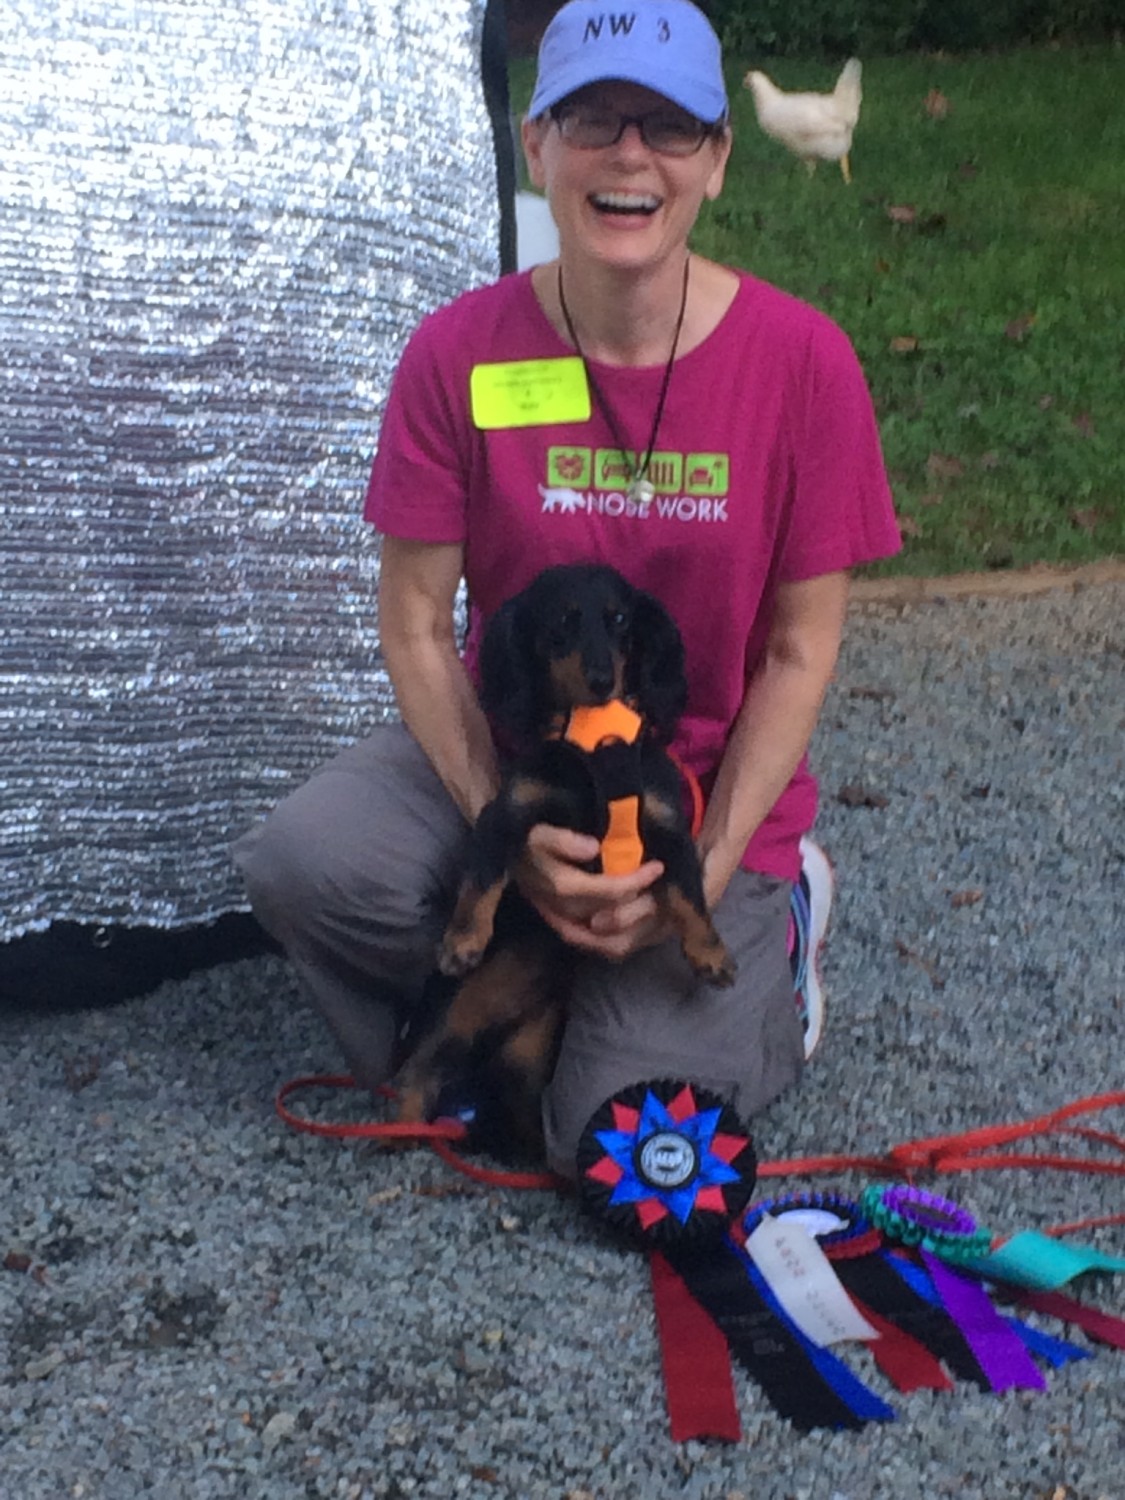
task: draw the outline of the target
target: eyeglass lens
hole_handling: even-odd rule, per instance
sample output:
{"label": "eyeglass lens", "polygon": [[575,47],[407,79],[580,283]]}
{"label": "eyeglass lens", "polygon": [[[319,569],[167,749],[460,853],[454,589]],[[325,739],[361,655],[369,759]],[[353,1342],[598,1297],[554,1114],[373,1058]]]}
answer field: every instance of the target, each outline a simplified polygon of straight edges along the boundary
{"label": "eyeglass lens", "polygon": [[581,106],[553,111],[563,137],[576,146],[590,148],[603,148],[618,143],[629,126],[636,124],[646,147],[665,154],[691,154],[698,150],[706,136],[708,126],[685,112],[651,111],[641,115],[628,115],[614,110]]}

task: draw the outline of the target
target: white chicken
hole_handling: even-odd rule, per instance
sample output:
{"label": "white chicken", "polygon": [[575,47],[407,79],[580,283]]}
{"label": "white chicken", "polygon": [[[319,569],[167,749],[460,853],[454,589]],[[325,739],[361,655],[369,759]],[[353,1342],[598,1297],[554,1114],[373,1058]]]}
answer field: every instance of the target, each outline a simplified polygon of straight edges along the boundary
{"label": "white chicken", "polygon": [[845,63],[831,94],[808,92],[792,93],[781,90],[763,72],[748,72],[743,81],[753,96],[759,125],[766,134],[778,141],[803,160],[811,174],[819,159],[839,161],[845,183],[851,183],[849,155],[854,129],[858,121],[862,96],[860,60],[852,58]]}

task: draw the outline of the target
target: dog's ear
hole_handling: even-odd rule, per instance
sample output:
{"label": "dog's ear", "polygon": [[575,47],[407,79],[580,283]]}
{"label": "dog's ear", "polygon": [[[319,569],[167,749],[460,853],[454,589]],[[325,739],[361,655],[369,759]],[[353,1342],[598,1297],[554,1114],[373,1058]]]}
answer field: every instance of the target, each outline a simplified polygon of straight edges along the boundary
{"label": "dog's ear", "polygon": [[522,596],[517,595],[504,603],[490,619],[482,639],[480,656],[481,700],[486,712],[498,727],[518,743],[537,737],[543,710],[539,670],[529,612]]}
{"label": "dog's ear", "polygon": [[638,590],[633,601],[627,688],[636,701],[651,730],[661,739],[670,738],[687,703],[687,689],[684,648],[678,627],[662,604],[652,595]]}

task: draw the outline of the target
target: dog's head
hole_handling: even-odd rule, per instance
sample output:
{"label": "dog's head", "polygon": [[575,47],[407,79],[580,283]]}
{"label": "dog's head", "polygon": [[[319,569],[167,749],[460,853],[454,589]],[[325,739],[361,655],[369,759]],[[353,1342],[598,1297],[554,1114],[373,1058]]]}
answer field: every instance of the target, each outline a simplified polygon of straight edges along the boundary
{"label": "dog's head", "polygon": [[658,599],[631,586],[616,570],[602,565],[580,564],[547,568],[496,612],[485,631],[481,652],[482,700],[492,719],[519,744],[540,737],[558,711],[581,705],[599,705],[619,696],[632,701],[658,739],[669,739],[685,706],[687,694],[682,640],[675,624]]}

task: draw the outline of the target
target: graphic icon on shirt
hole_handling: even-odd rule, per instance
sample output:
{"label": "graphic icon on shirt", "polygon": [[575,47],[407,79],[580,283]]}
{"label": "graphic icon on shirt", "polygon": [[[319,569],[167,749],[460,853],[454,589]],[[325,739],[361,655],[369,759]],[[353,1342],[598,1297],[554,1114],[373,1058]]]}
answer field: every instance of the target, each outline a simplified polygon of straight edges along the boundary
{"label": "graphic icon on shirt", "polygon": [[655,492],[652,507],[639,507],[628,494],[638,460],[637,452],[610,447],[594,449],[579,445],[548,446],[545,483],[538,486],[544,513],[606,515],[651,516],[661,520],[720,522],[727,521],[730,484],[730,454],[707,451],[685,453],[667,450],[653,451],[646,472]]}
{"label": "graphic icon on shirt", "polygon": [[[593,488],[603,491],[627,491],[635,471],[637,456],[634,451],[624,452],[615,448],[595,450]],[[679,494],[683,485],[684,455],[678,452],[653,451],[648,464],[647,476],[659,494]]]}
{"label": "graphic icon on shirt", "polygon": [[711,496],[726,495],[729,491],[729,455],[725,453],[705,452],[686,454],[684,493],[691,495]]}
{"label": "graphic icon on shirt", "polygon": [[547,487],[540,485],[538,489],[542,500],[542,508],[544,512],[560,511],[566,514],[575,514],[585,509],[585,498],[581,493],[567,486],[557,486]]}
{"label": "graphic icon on shirt", "polygon": [[590,488],[592,480],[593,455],[591,448],[570,446],[550,446],[547,452],[547,488]]}

